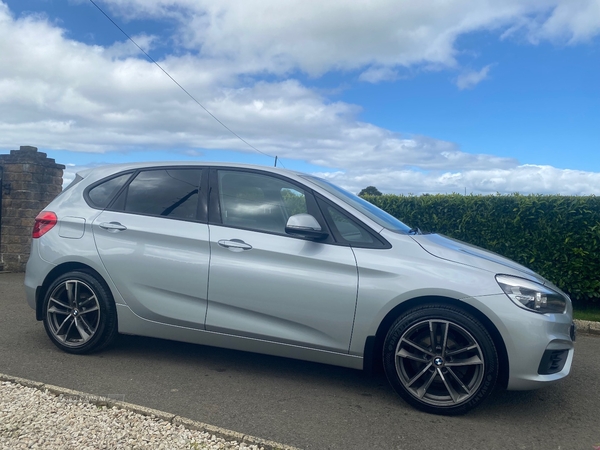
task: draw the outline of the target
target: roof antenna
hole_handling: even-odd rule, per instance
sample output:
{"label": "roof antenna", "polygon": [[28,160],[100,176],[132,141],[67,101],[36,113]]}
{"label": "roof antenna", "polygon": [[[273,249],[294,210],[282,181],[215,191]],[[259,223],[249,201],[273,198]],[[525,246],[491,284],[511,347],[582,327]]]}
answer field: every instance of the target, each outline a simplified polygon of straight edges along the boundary
{"label": "roof antenna", "polygon": [[276,154],[275,158],[274,167],[277,167],[277,162],[278,158]]}

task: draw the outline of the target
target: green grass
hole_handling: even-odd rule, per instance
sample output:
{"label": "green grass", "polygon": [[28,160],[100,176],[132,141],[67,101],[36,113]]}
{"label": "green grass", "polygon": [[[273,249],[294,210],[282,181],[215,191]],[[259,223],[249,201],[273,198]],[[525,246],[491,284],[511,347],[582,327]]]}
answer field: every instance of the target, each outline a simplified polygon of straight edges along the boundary
{"label": "green grass", "polygon": [[595,308],[588,306],[583,307],[579,307],[575,306],[574,309],[574,319],[593,321],[600,322],[600,305]]}

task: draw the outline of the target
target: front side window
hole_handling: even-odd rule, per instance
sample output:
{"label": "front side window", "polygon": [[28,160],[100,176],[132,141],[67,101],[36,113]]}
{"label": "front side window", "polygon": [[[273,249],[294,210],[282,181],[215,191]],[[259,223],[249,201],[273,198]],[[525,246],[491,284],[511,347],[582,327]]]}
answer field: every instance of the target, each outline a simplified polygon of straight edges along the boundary
{"label": "front side window", "polygon": [[330,206],[327,206],[327,214],[328,214],[339,233],[342,238],[351,244],[373,244],[375,241],[373,237],[362,227],[337,210]]}
{"label": "front side window", "polygon": [[197,214],[199,195],[199,189],[202,171],[201,169],[180,169],[163,169],[142,171],[132,180],[127,189],[123,191],[110,208],[127,212],[191,220],[197,219]]}
{"label": "front side window", "polygon": [[293,215],[307,212],[307,204],[306,193],[302,189],[291,183],[276,177],[248,172],[220,170],[218,174],[219,197],[221,212],[221,218],[223,225],[281,234],[285,234],[285,226],[288,218]]}
{"label": "front side window", "polygon": [[304,178],[314,183],[340,200],[358,211],[382,227],[394,232],[405,234],[410,234],[411,228],[391,215],[372,204],[361,198],[333,184],[326,180],[313,176],[307,175],[303,175]]}

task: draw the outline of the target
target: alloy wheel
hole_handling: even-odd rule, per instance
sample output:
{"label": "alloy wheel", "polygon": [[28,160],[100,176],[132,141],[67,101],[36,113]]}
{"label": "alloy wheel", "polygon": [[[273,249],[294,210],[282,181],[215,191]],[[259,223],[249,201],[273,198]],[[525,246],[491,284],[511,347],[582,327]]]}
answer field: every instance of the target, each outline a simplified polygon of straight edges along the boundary
{"label": "alloy wheel", "polygon": [[101,317],[100,306],[96,293],[87,283],[74,279],[67,279],[56,286],[49,296],[46,313],[48,327],[54,338],[64,346],[74,348],[83,346],[93,338],[98,329]]}
{"label": "alloy wheel", "polygon": [[476,394],[483,380],[485,369],[485,361],[482,349],[471,333],[459,325],[451,321],[438,319],[426,319],[418,322],[408,328],[402,335],[397,344],[395,354],[395,364],[398,377],[406,390],[418,400],[434,407],[456,406],[467,401]]}

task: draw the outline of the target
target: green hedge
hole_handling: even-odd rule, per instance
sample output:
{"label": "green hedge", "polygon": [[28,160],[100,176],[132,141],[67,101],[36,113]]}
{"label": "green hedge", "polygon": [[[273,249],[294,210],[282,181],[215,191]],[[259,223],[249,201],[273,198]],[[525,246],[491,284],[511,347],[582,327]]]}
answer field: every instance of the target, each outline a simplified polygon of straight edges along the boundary
{"label": "green hedge", "polygon": [[600,299],[600,197],[588,196],[501,195],[491,196],[482,196],[453,194],[449,195],[398,196],[394,195],[370,196],[363,197],[409,225],[427,231],[444,234],[493,251],[529,267],[553,282],[570,295],[576,304],[599,305]]}

